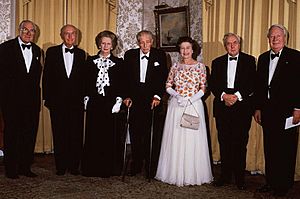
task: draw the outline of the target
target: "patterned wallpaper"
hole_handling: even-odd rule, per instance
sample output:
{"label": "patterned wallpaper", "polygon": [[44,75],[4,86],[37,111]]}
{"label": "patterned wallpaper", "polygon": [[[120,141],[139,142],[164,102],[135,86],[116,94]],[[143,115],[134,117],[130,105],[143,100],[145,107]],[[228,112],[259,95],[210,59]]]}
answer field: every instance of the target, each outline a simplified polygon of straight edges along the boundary
{"label": "patterned wallpaper", "polygon": [[0,43],[2,43],[7,40],[15,37],[15,0],[0,0]]}
{"label": "patterned wallpaper", "polygon": [[[201,46],[202,40],[202,15],[201,11],[202,5],[202,0],[169,0],[161,1],[133,0],[119,0],[118,3],[117,30],[117,34],[119,37],[119,46],[117,50],[118,56],[122,57],[125,51],[131,48],[135,48],[139,46],[137,46],[135,36],[137,32],[143,29],[151,30],[155,34],[155,19],[153,10],[155,9],[154,7],[162,2],[164,2],[171,7],[189,6],[190,14],[190,33],[191,37],[195,39]],[[178,61],[179,56],[177,52],[168,52],[171,57],[172,63]],[[201,60],[201,56],[199,56],[198,60]]]}

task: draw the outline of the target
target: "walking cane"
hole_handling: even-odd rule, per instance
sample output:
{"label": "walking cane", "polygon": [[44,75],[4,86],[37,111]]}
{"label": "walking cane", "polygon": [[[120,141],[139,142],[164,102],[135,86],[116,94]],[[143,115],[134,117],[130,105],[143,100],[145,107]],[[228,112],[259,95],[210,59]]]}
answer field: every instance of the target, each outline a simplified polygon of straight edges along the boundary
{"label": "walking cane", "polygon": [[148,182],[151,182],[151,171],[152,155],[152,151],[153,139],[154,123],[154,109],[153,107],[152,114],[151,124],[150,139],[150,149],[149,158],[148,173]]}
{"label": "walking cane", "polygon": [[126,159],[127,153],[127,135],[129,127],[129,109],[130,109],[128,106],[127,111],[126,123],[125,128],[125,136],[123,157],[123,162],[122,177],[122,182],[124,182],[127,169],[128,164],[128,160]]}

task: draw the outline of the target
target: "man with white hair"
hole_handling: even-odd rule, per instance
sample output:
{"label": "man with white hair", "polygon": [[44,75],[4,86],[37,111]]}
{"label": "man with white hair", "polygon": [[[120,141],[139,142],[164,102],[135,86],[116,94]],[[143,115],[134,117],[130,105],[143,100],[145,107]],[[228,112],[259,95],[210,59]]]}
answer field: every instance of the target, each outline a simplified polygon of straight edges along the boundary
{"label": "man with white hair", "polygon": [[263,129],[265,164],[266,184],[257,190],[259,192],[269,192],[273,191],[273,196],[285,196],[294,183],[294,178],[296,158],[298,138],[298,131],[296,127],[285,129],[286,118],[292,117],[292,123],[296,124],[300,122],[300,94],[299,90],[300,80],[300,52],[296,50],[286,47],[288,37],[288,33],[285,27],[276,23],[270,27],[267,35],[269,42],[270,50],[260,55],[258,61],[257,76],[255,90],[255,106],[256,110],[254,116],[256,122],[260,124]]}

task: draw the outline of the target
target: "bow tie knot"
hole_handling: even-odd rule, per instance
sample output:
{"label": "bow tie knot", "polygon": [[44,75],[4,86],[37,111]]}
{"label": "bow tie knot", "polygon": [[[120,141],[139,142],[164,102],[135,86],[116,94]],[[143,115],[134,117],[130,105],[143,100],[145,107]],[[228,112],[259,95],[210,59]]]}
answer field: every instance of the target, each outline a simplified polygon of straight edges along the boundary
{"label": "bow tie knot", "polygon": [[273,54],[272,52],[271,57],[272,61],[275,57],[279,57],[279,53]]}
{"label": "bow tie knot", "polygon": [[237,57],[229,57],[229,61],[230,61],[234,60],[237,61]]}
{"label": "bow tie knot", "polygon": [[145,59],[149,60],[149,57],[145,55],[140,58],[142,59],[147,58]]}
{"label": "bow tie knot", "polygon": [[65,48],[65,53],[69,53],[68,52],[72,54],[74,53],[74,47],[73,49]]}
{"label": "bow tie knot", "polygon": [[25,48],[31,49],[29,48],[31,48],[31,44],[21,44],[23,50],[25,50]]}

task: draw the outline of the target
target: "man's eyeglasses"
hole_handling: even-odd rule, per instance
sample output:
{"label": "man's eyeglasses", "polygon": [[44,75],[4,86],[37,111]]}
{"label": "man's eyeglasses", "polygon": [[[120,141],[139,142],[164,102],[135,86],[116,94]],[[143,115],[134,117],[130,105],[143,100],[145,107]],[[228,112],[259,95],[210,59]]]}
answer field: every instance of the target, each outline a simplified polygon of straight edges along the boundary
{"label": "man's eyeglasses", "polygon": [[22,33],[26,34],[30,32],[31,33],[33,34],[37,31],[34,29],[30,29],[30,30],[26,28],[21,28],[23,29],[20,29]]}

